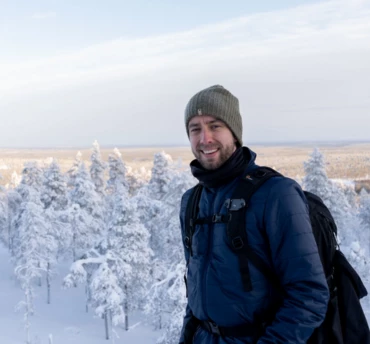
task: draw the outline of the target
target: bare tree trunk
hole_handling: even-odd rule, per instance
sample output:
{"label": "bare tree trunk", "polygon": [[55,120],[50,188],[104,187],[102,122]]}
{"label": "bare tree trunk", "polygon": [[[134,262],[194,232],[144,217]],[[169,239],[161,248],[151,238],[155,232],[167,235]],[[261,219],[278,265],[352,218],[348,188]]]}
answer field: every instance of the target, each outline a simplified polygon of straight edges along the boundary
{"label": "bare tree trunk", "polygon": [[89,309],[89,291],[88,282],[87,280],[85,287],[86,304],[85,309],[86,309],[86,313],[88,313]]}
{"label": "bare tree trunk", "polygon": [[[38,284],[40,288],[42,286],[42,282],[41,275],[38,279]],[[41,271],[41,265],[39,261],[38,263],[38,267]]]}
{"label": "bare tree trunk", "polygon": [[29,317],[31,312],[30,301],[31,303],[30,292],[29,287],[26,287],[25,291],[26,303],[26,309],[24,317],[25,322],[26,338],[26,344],[31,344],[30,333],[30,324]]}
{"label": "bare tree trunk", "polygon": [[77,261],[76,260],[76,235],[77,234],[73,233],[72,240],[72,246],[73,262]]}
{"label": "bare tree trunk", "polygon": [[109,340],[109,326],[108,311],[105,311],[104,315],[105,325],[106,340]]}
{"label": "bare tree trunk", "polygon": [[48,261],[47,266],[47,273],[46,277],[47,289],[47,304],[50,304],[51,302],[51,286],[50,281],[51,277],[50,275],[51,273],[50,264]]}
{"label": "bare tree trunk", "polygon": [[128,303],[127,299],[128,301],[127,289],[128,289],[126,284],[124,288],[125,289],[125,293],[126,297],[124,303],[125,322],[125,329],[127,332],[129,328],[128,315]]}

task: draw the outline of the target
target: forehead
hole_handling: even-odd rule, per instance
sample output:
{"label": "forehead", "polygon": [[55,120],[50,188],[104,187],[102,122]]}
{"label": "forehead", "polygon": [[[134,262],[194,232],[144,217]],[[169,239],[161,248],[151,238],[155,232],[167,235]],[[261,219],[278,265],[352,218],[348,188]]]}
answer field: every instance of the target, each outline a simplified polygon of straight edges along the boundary
{"label": "forehead", "polygon": [[201,124],[206,124],[212,122],[218,121],[222,122],[222,121],[213,116],[207,115],[199,115],[192,117],[188,125],[191,126]]}

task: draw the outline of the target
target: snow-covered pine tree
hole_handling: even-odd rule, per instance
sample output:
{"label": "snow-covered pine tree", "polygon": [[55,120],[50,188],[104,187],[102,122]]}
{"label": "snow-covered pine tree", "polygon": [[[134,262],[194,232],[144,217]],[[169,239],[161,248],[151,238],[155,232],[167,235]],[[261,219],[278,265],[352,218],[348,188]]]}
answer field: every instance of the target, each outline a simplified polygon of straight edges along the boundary
{"label": "snow-covered pine tree", "polygon": [[116,275],[111,270],[112,261],[109,254],[104,249],[104,254],[100,254],[97,249],[91,249],[79,259],[71,265],[70,272],[64,279],[63,284],[64,288],[70,288],[81,283],[87,283],[89,294],[88,302],[94,309],[95,314],[104,319],[106,339],[109,339],[109,335],[112,330],[111,325],[115,326],[119,324],[124,324],[124,314],[122,306],[124,295]]}
{"label": "snow-covered pine tree", "polygon": [[[28,186],[33,188],[36,191],[40,193],[43,185],[43,172],[37,162],[31,161],[33,162],[26,162],[22,171],[21,177],[21,181],[17,188],[17,190],[23,198],[24,192],[27,193],[28,187]],[[24,187],[25,186],[26,191],[23,191]]]}
{"label": "snow-covered pine tree", "polygon": [[91,179],[95,186],[95,191],[103,198],[105,194],[105,187],[104,172],[106,168],[106,165],[101,158],[100,147],[96,139],[93,143],[93,147],[91,156],[90,158],[91,162],[90,169],[90,173]]}
{"label": "snow-covered pine tree", "polygon": [[162,302],[169,302],[172,309],[168,321],[165,323],[163,335],[157,340],[157,344],[173,344],[178,343],[184,319],[185,311],[187,305],[186,290],[184,283],[185,262],[181,262],[173,265],[165,279],[159,282],[152,287],[154,290],[165,286],[167,292],[166,297]]}
{"label": "snow-covered pine tree", "polygon": [[360,193],[360,207],[359,214],[360,218],[368,233],[370,234],[370,196],[363,188]]}
{"label": "snow-covered pine tree", "polygon": [[70,213],[70,219],[72,234],[72,246],[73,262],[88,249],[94,247],[104,232],[105,228],[103,218],[102,200],[95,190],[95,186],[92,182],[83,162],[82,162],[75,177],[73,189],[71,190],[70,197],[71,210]]}
{"label": "snow-covered pine tree", "polygon": [[12,256],[13,249],[13,245],[15,232],[14,225],[14,221],[19,211],[19,208],[22,201],[21,195],[18,193],[17,189],[8,189],[6,196],[7,196],[7,210],[8,218],[7,222],[8,226],[8,233],[7,237],[8,243],[8,248]]}
{"label": "snow-covered pine tree", "polygon": [[304,189],[317,195],[321,198],[332,214],[336,222],[338,229],[338,233],[340,240],[345,240],[349,233],[347,224],[350,222],[353,215],[349,213],[350,208],[349,204],[344,194],[343,190],[330,180],[327,175],[325,168],[325,163],[323,155],[316,147],[312,153],[309,160],[304,163],[304,167],[305,175],[303,179],[303,187]]}
{"label": "snow-covered pine tree", "polygon": [[[105,320],[105,325],[106,339],[109,339],[109,336],[112,330],[111,325],[115,326],[124,323],[125,316],[122,305],[124,298],[123,292],[119,284],[119,282],[116,276],[109,266],[108,262],[106,261],[99,266],[92,276],[90,285],[91,299],[91,304],[95,309],[95,313]],[[113,322],[110,324],[110,320]]]}
{"label": "snow-covered pine tree", "polygon": [[[71,239],[71,227],[68,218],[67,208],[68,206],[67,187],[65,178],[61,173],[59,165],[55,159],[53,159],[49,167],[45,169],[44,173],[43,186],[41,192],[41,201],[43,202],[45,210],[44,214],[47,222],[49,223],[50,232],[57,244],[57,248],[55,260],[57,260],[57,257],[66,252],[69,247]],[[51,277],[54,267],[49,261],[46,276],[48,292],[47,304],[51,303],[50,302]]]}
{"label": "snow-covered pine tree", "polygon": [[[179,332],[181,328],[183,313],[186,305],[185,290],[185,286],[183,282],[183,277],[185,270],[184,256],[179,217],[181,198],[184,192],[196,184],[189,171],[179,172],[174,177],[168,185],[168,191],[162,200],[162,207],[158,215],[155,219],[155,224],[156,230],[153,245],[156,254],[155,259],[152,264],[152,270],[153,284],[148,294],[148,298],[146,312],[154,316],[154,324],[156,328],[161,327],[162,323],[164,324],[165,334],[160,341],[162,342],[171,338],[179,338]],[[162,315],[169,314],[168,320]]]}
{"label": "snow-covered pine tree", "polygon": [[126,178],[127,169],[125,164],[122,159],[122,155],[117,148],[114,148],[113,153],[109,155],[108,159],[109,177],[106,189],[108,194],[113,194],[116,192],[117,186],[116,188],[117,183],[122,184],[127,191],[129,187]]}
{"label": "snow-covered pine tree", "polygon": [[22,177],[18,175],[16,171],[13,171],[12,176],[11,174],[11,179],[9,184],[7,184],[7,188],[10,189],[15,189],[20,184]]}
{"label": "snow-covered pine tree", "polygon": [[9,247],[9,229],[8,220],[9,220],[8,216],[9,212],[8,207],[8,199],[6,191],[3,187],[0,186],[0,242],[4,242],[2,243],[6,246],[4,247]]}
{"label": "snow-covered pine tree", "polygon": [[327,175],[325,168],[325,163],[323,154],[319,150],[318,148],[314,148],[313,152],[312,152],[308,161],[304,162],[304,169],[305,175],[302,183],[304,189],[315,194],[321,198],[324,202],[330,198],[332,189],[331,187],[331,183]]}
{"label": "snow-covered pine tree", "polygon": [[361,236],[360,235],[359,240],[364,246],[366,254],[370,252],[370,196],[363,188],[360,193],[360,199],[359,216],[361,223],[362,227]]}
{"label": "snow-covered pine tree", "polygon": [[148,184],[148,190],[150,197],[157,200],[161,200],[168,191],[168,185],[173,177],[174,175],[173,166],[173,162],[171,156],[162,151],[162,152],[155,154],[154,157],[153,166],[151,172],[151,178]]}
{"label": "snow-covered pine tree", "polygon": [[48,233],[50,232],[49,225],[45,220],[43,213],[43,205],[41,201],[39,192],[27,184],[23,184],[22,190],[23,194],[23,198],[18,215],[15,221],[15,236],[13,250],[13,259],[15,266],[15,273],[21,284],[23,290],[25,294],[26,300],[23,304],[25,311],[25,325],[27,333],[27,339],[29,343],[29,325],[30,327],[29,317],[33,312],[33,284],[36,279],[40,279],[42,272],[46,272],[48,267],[48,263],[53,263],[54,252],[56,251],[56,244],[54,238]]}
{"label": "snow-covered pine tree", "polygon": [[113,220],[110,225],[107,240],[107,255],[111,261],[111,269],[117,277],[124,294],[125,327],[128,331],[128,316],[131,311],[140,308],[140,305],[145,296],[147,286],[149,282],[151,257],[153,253],[149,246],[149,239],[150,235],[144,225],[140,222],[137,204],[128,199],[126,189],[119,183],[116,195],[113,216]]}
{"label": "snow-covered pine tree", "polygon": [[109,178],[107,182],[106,193],[106,209],[107,207],[106,216],[106,224],[112,219],[112,214],[114,207],[115,195],[117,191],[117,185],[119,184],[123,187],[123,191],[128,198],[129,196],[129,186],[126,177],[127,169],[124,162],[123,162],[121,154],[117,148],[115,148],[112,155],[111,153],[108,158],[109,174]]}
{"label": "snow-covered pine tree", "polygon": [[[128,328],[129,312],[139,308],[144,297],[149,278],[150,266],[150,257],[152,253],[149,247],[149,234],[145,228],[140,222],[135,203],[129,202],[127,195],[127,191],[122,184],[118,184],[115,196],[115,206],[106,238],[98,245],[91,249],[72,264],[69,275],[64,280],[65,286],[71,286],[77,282],[84,282],[88,283],[90,298],[93,307],[101,314],[102,310],[109,313],[116,314],[116,323],[123,319],[121,311],[117,307],[113,313],[112,307],[107,304],[106,299],[116,298],[118,294],[122,294],[122,299],[119,306],[124,308],[124,320],[126,331]],[[105,293],[112,292],[112,294],[107,294],[103,297],[99,286],[101,279],[106,279],[104,283],[113,283],[105,288]],[[107,273],[113,278],[107,279]]]}
{"label": "snow-covered pine tree", "polygon": [[126,178],[128,182],[130,195],[136,195],[138,191],[139,190],[145,186],[149,181],[151,177],[151,172],[148,170],[143,166],[142,166],[138,169],[134,169],[130,166],[127,166],[127,171]]}
{"label": "snow-covered pine tree", "polygon": [[72,166],[67,172],[67,186],[71,188],[75,185],[75,181],[76,175],[80,166],[82,155],[80,151],[78,151],[76,155],[75,159]]}
{"label": "snow-covered pine tree", "polygon": [[167,186],[167,193],[162,198],[161,205],[157,216],[152,220],[154,228],[151,241],[153,250],[155,253],[155,257],[167,262],[165,264],[172,264],[183,260],[183,252],[180,226],[179,219],[180,205],[182,196],[185,192],[196,184],[196,181],[188,170],[186,171],[179,171],[173,173],[173,177]]}
{"label": "snow-covered pine tree", "polygon": [[[39,199],[41,198],[41,190],[43,186],[43,171],[39,165],[35,160],[30,162],[26,162],[22,171],[22,178],[20,183],[16,190],[21,196],[23,203],[27,198],[29,193],[29,189],[32,189]],[[39,282],[39,286],[41,286],[42,282],[40,277]],[[18,230],[14,226],[15,231]],[[17,219],[17,214],[16,217]]]}
{"label": "snow-covered pine tree", "polygon": [[354,184],[353,183],[349,184],[341,183],[341,188],[342,186],[343,191],[348,203],[352,209],[353,210],[355,211],[358,207],[358,198],[354,188]]}
{"label": "snow-covered pine tree", "polygon": [[66,211],[68,204],[67,191],[67,187],[65,178],[62,174],[59,165],[54,158],[49,166],[49,167],[45,169],[43,182],[43,186],[42,190],[41,199],[44,204],[45,209],[51,208],[56,211]]}

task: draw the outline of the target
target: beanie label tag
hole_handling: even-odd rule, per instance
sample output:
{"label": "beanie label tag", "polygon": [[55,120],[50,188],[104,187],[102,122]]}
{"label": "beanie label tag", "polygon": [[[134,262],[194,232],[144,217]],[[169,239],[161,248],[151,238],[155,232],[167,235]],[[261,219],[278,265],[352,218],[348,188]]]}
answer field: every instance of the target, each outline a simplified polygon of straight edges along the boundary
{"label": "beanie label tag", "polygon": [[198,115],[202,115],[202,110],[200,109],[197,110],[198,114]]}

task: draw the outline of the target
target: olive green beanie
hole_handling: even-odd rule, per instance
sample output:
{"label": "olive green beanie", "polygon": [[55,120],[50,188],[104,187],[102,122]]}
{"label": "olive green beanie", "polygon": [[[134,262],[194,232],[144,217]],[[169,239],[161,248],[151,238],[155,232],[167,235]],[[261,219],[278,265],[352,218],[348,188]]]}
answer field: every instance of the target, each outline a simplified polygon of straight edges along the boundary
{"label": "olive green beanie", "polygon": [[192,97],[188,103],[185,110],[185,124],[187,133],[189,137],[188,123],[194,116],[203,115],[210,115],[225,122],[232,132],[241,146],[243,145],[242,140],[242,119],[240,113],[238,99],[223,87],[219,85],[214,85],[199,92]]}

